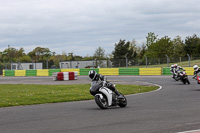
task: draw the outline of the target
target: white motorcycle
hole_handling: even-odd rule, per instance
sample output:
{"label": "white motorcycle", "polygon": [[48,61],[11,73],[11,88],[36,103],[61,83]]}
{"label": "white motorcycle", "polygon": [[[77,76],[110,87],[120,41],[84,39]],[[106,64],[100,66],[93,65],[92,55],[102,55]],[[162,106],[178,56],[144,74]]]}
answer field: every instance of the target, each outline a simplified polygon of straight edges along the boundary
{"label": "white motorcycle", "polygon": [[122,94],[123,98],[118,98],[118,96],[111,90],[106,87],[106,81],[101,81],[103,82],[99,83],[95,81],[94,82],[93,81],[90,89],[90,93],[95,97],[95,101],[98,106],[102,109],[107,109],[108,107],[115,106],[125,107],[127,105],[127,101],[124,95],[123,96]]}

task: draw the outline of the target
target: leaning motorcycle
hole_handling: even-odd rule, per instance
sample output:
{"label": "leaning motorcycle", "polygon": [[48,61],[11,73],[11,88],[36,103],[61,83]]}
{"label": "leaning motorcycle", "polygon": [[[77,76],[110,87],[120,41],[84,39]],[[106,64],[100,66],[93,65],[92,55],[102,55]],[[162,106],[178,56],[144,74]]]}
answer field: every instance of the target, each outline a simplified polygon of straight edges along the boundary
{"label": "leaning motorcycle", "polygon": [[127,104],[127,100],[125,96],[123,94],[122,96],[124,97],[119,99],[118,97],[113,91],[106,87],[106,81],[103,81],[99,83],[100,82],[93,81],[91,84],[90,93],[94,96],[96,104],[102,109],[107,109],[108,107],[115,106],[125,107]]}
{"label": "leaning motorcycle", "polygon": [[187,72],[181,71],[179,75],[180,76],[180,80],[184,83],[183,84],[189,83],[187,84],[190,84],[188,77],[186,73]]}
{"label": "leaning motorcycle", "polygon": [[200,72],[198,72],[196,76],[197,84],[200,84]]}

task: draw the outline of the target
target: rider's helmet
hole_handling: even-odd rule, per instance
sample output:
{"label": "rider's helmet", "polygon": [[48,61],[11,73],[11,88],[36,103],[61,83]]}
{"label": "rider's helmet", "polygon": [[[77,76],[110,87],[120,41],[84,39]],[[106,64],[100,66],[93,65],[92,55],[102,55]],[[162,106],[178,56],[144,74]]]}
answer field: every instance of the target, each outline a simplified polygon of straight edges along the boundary
{"label": "rider's helmet", "polygon": [[174,66],[176,69],[178,65],[176,64],[174,64]]}
{"label": "rider's helmet", "polygon": [[193,67],[195,71],[196,70],[198,69],[198,65],[194,65]]}
{"label": "rider's helmet", "polygon": [[95,78],[97,74],[97,72],[93,70],[90,70],[88,74],[88,75],[92,80],[95,79]]}

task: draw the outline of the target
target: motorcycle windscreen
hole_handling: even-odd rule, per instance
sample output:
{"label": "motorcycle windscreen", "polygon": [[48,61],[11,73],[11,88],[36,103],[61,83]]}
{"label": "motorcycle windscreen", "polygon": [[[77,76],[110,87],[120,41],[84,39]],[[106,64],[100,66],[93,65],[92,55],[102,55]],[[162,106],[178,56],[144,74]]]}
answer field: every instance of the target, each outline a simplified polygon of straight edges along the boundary
{"label": "motorcycle windscreen", "polygon": [[100,84],[96,81],[92,81],[90,91],[91,95],[93,95],[97,94],[99,90],[102,86],[101,84]]}

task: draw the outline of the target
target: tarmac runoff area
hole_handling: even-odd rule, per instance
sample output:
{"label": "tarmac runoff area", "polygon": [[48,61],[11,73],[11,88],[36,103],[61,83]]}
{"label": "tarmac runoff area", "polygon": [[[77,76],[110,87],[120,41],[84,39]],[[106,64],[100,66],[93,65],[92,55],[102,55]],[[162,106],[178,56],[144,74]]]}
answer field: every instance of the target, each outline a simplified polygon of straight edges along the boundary
{"label": "tarmac runoff area", "polygon": [[[50,85],[55,85],[72,84],[90,84],[91,82],[91,81],[88,76],[80,76],[79,75],[78,80],[74,80],[60,81],[55,81],[54,82],[53,77],[0,77],[0,84],[33,84]],[[117,78],[112,79],[112,76],[109,76],[108,81],[114,84],[132,84],[136,85],[151,86],[155,86],[154,84],[146,82],[140,81],[132,81],[134,82],[126,81],[123,80],[123,81],[116,79]]]}

